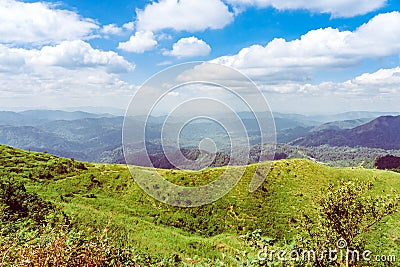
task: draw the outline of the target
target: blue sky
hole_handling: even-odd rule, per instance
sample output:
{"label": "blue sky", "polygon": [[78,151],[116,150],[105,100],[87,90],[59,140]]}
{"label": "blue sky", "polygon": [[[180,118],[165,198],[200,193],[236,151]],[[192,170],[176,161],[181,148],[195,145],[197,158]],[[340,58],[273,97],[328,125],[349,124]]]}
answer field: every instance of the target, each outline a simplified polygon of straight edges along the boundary
{"label": "blue sky", "polygon": [[13,107],[37,107],[60,108],[78,106],[108,106],[125,108],[134,93],[146,79],[166,67],[190,61],[209,61],[238,69],[253,79],[266,96],[273,110],[281,112],[316,113],[340,112],[354,110],[369,110],[398,111],[400,95],[400,2],[395,0],[337,1],[314,0],[213,0],[105,1],[83,1],[73,0],[38,2],[29,1],[0,0],[0,108],[5,109]]}

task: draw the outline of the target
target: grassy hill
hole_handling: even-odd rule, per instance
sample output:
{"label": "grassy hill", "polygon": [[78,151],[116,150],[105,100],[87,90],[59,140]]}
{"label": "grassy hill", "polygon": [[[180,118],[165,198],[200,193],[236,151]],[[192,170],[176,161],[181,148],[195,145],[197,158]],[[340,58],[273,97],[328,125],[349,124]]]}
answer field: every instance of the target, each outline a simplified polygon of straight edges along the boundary
{"label": "grassy hill", "polygon": [[[252,193],[247,192],[255,165],[248,165],[244,176],[231,192],[214,203],[196,208],[181,208],[169,206],[155,201],[138,187],[125,165],[89,164],[61,158],[46,154],[28,152],[0,145],[0,175],[3,181],[14,179],[24,183],[28,192],[36,193],[42,199],[50,202],[64,213],[74,228],[84,231],[86,235],[100,236],[105,234],[117,247],[133,246],[139,254],[154,258],[156,262],[172,256],[189,263],[198,259],[222,260],[231,265],[235,258],[251,250],[239,236],[260,228],[263,235],[275,238],[282,244],[293,239],[300,231],[300,213],[304,212],[312,216],[316,213],[314,202],[319,198],[321,191],[330,184],[339,184],[340,180],[354,180],[369,181],[374,184],[370,195],[393,195],[400,191],[400,174],[394,172],[356,168],[333,168],[317,164],[310,161],[297,159],[276,161],[262,186]],[[372,232],[368,234],[368,247],[373,251],[400,255],[400,215],[398,211],[374,226]],[[207,183],[215,178],[223,171],[224,167],[207,169],[200,172],[171,170],[157,170],[174,183],[189,186]],[[148,168],[138,167],[133,169],[133,176],[151,176]]]}

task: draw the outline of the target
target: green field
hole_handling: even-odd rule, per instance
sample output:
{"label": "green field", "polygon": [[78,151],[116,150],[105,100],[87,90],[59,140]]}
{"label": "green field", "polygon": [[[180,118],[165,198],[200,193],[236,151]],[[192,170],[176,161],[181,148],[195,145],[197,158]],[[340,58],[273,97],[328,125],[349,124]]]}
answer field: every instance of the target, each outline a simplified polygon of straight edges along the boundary
{"label": "green field", "polygon": [[[244,234],[260,229],[263,236],[277,239],[276,243],[281,246],[292,241],[301,231],[301,216],[303,212],[313,217],[317,212],[315,203],[321,195],[321,191],[331,184],[339,185],[340,181],[367,181],[375,184],[369,193],[373,196],[386,195],[396,195],[400,190],[400,174],[395,172],[360,168],[332,168],[302,159],[281,160],[273,162],[271,170],[262,186],[252,193],[247,191],[255,166],[248,166],[244,175],[234,189],[216,202],[196,208],[181,208],[169,206],[153,199],[137,186],[133,177],[125,165],[115,165],[82,163],[69,159],[62,159],[46,154],[28,152],[0,145],[0,173],[3,184],[13,179],[24,183],[28,192],[36,193],[42,199],[50,202],[62,213],[76,231],[82,230],[85,236],[101,236],[108,239],[116,247],[133,247],[138,256],[138,266],[150,265],[161,266],[184,264],[202,266],[208,262],[209,266],[234,266],[246,259],[254,257],[256,252],[243,239]],[[368,248],[376,253],[397,255],[400,261],[400,212],[388,216],[372,227],[372,231],[366,234]],[[225,168],[214,168],[198,171],[157,170],[174,183],[191,186],[206,183],[216,178]],[[151,175],[147,168],[135,167],[132,175],[145,177]],[[2,249],[6,248],[6,235],[3,230]],[[4,218],[1,227],[6,227]],[[53,226],[56,230],[62,223]]]}

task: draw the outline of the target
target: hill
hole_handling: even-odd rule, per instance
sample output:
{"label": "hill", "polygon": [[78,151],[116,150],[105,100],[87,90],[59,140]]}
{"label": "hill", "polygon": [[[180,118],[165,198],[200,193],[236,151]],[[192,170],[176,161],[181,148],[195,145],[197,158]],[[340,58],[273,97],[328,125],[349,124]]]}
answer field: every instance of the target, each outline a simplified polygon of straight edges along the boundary
{"label": "hill", "polygon": [[336,121],[325,123],[321,125],[314,127],[310,130],[313,132],[316,132],[330,129],[333,130],[351,129],[369,122],[373,120],[375,118],[361,118],[363,119],[346,120],[340,121]]}
{"label": "hill", "polygon": [[[107,228],[107,236],[117,244],[122,245],[130,244],[137,250],[157,259],[173,255],[187,262],[191,259],[208,258],[214,261],[228,255],[232,255],[232,260],[247,248],[239,236],[256,229],[262,229],[263,234],[284,242],[293,238],[299,231],[301,212],[315,214],[313,202],[319,198],[320,190],[332,183],[337,185],[341,179],[369,181],[374,184],[371,195],[396,194],[400,189],[400,174],[392,172],[359,168],[338,169],[325,166],[306,160],[297,159],[276,161],[262,186],[252,193],[248,192],[248,187],[254,171],[254,165],[249,165],[243,177],[232,191],[214,203],[195,208],[181,208],[169,206],[154,200],[138,187],[125,165],[90,164],[59,158],[46,154],[28,152],[0,145],[0,172],[2,179],[13,178],[25,182],[28,191],[36,193],[42,198],[60,208],[68,217],[73,226],[94,235],[102,235]],[[369,248],[374,251],[400,254],[400,214],[396,213],[377,224],[369,235]],[[189,186],[198,185],[210,182],[223,172],[224,168],[212,168],[200,171],[155,170],[173,183]],[[151,177],[155,169],[135,167],[131,169],[133,176]],[[37,173],[51,173],[45,176],[38,176]]]}
{"label": "hill", "polygon": [[48,122],[58,120],[64,120],[68,121],[71,120],[75,120],[87,118],[94,118],[113,117],[113,115],[105,113],[101,114],[98,114],[80,111],[73,111],[51,110],[28,110],[24,111],[17,112],[9,111],[0,111],[0,125],[17,126],[34,126],[42,124]]}
{"label": "hill", "polygon": [[318,146],[326,144],[332,146],[366,147],[388,149],[400,149],[400,135],[398,134],[400,131],[400,116],[381,116],[367,123],[351,129],[341,130],[325,130],[307,135],[290,143],[294,145],[307,146]]}
{"label": "hill", "polygon": [[366,118],[376,118],[382,116],[395,116],[400,115],[400,113],[398,112],[383,112],[363,111],[348,111],[350,112],[345,112],[337,114],[316,115],[312,115],[308,118],[318,121],[326,123],[329,122],[337,121],[354,120]]}

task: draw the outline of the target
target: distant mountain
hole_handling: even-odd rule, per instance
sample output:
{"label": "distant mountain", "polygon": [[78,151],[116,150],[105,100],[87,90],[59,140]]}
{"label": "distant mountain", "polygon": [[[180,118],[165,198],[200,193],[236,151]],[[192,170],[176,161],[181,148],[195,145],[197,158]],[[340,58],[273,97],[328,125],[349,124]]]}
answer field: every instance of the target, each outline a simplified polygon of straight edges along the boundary
{"label": "distant mountain", "polygon": [[400,115],[400,113],[398,112],[380,112],[360,111],[353,111],[349,112],[346,112],[337,114],[319,115],[315,115],[309,116],[309,120],[310,119],[326,123],[326,122],[341,121],[350,120],[354,120],[366,118],[376,118],[382,116],[395,116]]}
{"label": "distant mountain", "polygon": [[0,111],[0,125],[19,126],[35,126],[52,121],[59,120],[64,120],[68,121],[89,118],[100,118],[107,117],[105,118],[115,117],[112,115],[107,113],[101,114],[97,114],[79,111],[75,111],[71,112],[59,110],[29,110],[25,111],[16,112],[10,111]]}
{"label": "distant mountain", "polygon": [[87,158],[86,152],[82,150],[82,146],[69,141],[62,138],[56,135],[31,126],[0,126],[0,143],[21,148],[28,150],[36,151],[41,152],[47,152],[64,156],[65,157],[75,157],[80,159],[83,158]]}
{"label": "distant mountain", "polygon": [[312,128],[310,132],[316,132],[326,130],[334,130],[351,129],[371,121],[375,118],[360,118],[362,119],[357,119],[340,121],[336,121],[325,123],[321,125]]}
{"label": "distant mountain", "polygon": [[[303,126],[311,126],[318,125],[322,122],[321,121],[311,116],[304,115],[291,113],[290,114],[275,112],[273,112],[274,117],[275,121],[277,119],[288,119],[294,121],[295,121]],[[301,125],[296,125],[299,126]]]}
{"label": "distant mountain", "polygon": [[351,129],[341,130],[325,130],[307,135],[292,142],[293,145],[308,146],[318,146],[326,144],[332,146],[366,147],[388,149],[400,149],[400,116],[381,116],[367,123]]}
{"label": "distant mountain", "polygon": [[101,107],[83,106],[79,106],[81,107],[76,107],[62,108],[62,110],[69,111],[83,111],[88,113],[103,114],[111,114],[117,116],[124,116],[126,111],[125,108],[126,107],[121,108],[107,107]]}
{"label": "distant mountain", "polygon": [[113,115],[106,113],[92,113],[80,111],[73,111],[53,110],[26,110],[28,111],[23,111],[18,113],[29,119],[40,119],[49,121],[52,120],[74,120],[86,118],[96,118],[109,117],[113,117]]}
{"label": "distant mountain", "polygon": [[0,125],[7,125],[11,126],[22,125],[28,125],[29,121],[22,115],[16,112],[10,111],[0,111]]}
{"label": "distant mountain", "polygon": [[21,148],[23,149],[41,152],[46,151],[53,154],[64,157],[73,157],[79,160],[102,162],[107,161],[100,158],[105,151],[112,151],[122,146],[122,127],[123,117],[114,117],[112,118],[89,118],[69,121],[65,120],[50,121],[36,126],[0,126],[0,143]]}
{"label": "distant mountain", "polygon": [[[149,153],[159,166],[164,166],[165,161],[161,149],[161,132],[163,132],[163,145],[175,151],[182,148],[191,150],[190,155],[198,148],[200,141],[206,138],[210,138],[214,141],[218,152],[226,152],[230,147],[230,139],[235,136],[226,134],[226,129],[236,129],[234,124],[230,125],[230,119],[222,126],[214,122],[200,120],[183,127],[179,133],[179,149],[177,146],[177,137],[167,133],[174,133],[173,129],[180,129],[183,123],[188,121],[183,117],[177,117],[171,118],[167,126],[163,125],[166,116],[153,117],[141,116],[130,117],[114,116],[106,113],[100,114],[78,111],[71,112],[58,110],[29,110],[20,112],[0,111],[0,143],[10,145],[24,149],[42,152],[45,151],[63,157],[73,157],[79,160],[111,163],[124,161],[122,149],[122,129],[124,120],[128,120],[129,129],[124,129],[130,134],[124,138],[133,157],[140,158],[144,153]],[[398,130],[391,130],[392,122],[387,126],[380,120],[364,124],[373,118],[364,118],[341,121],[336,121],[322,124],[305,115],[276,113],[275,122],[278,142],[306,146],[315,146],[326,144],[333,146],[364,146],[376,148],[396,149],[399,143],[394,140],[397,136]],[[240,142],[244,145],[254,146],[260,144],[260,132],[258,123],[254,120],[254,114],[244,112],[239,114],[249,136],[248,140],[243,136],[237,136],[234,142]],[[143,125],[147,118],[146,135],[147,152],[139,144],[143,134]],[[372,115],[364,112],[356,112],[342,115],[346,117]],[[215,166],[219,166],[219,162],[225,162],[225,155],[218,154]],[[267,118],[268,114],[258,114],[262,118]]]}
{"label": "distant mountain", "polygon": [[303,127],[299,126],[299,127],[284,129],[277,131],[277,142],[280,143],[288,143],[299,138],[306,136],[312,131],[313,127]]}

